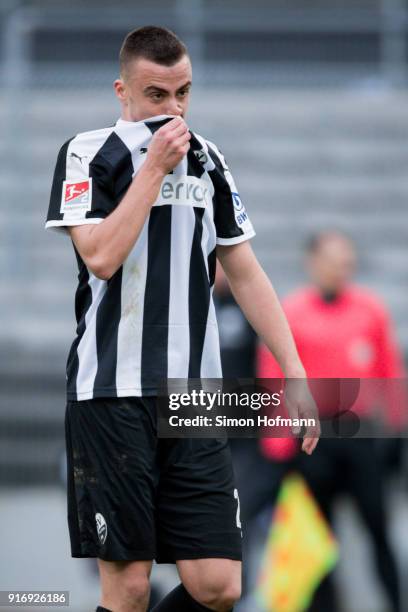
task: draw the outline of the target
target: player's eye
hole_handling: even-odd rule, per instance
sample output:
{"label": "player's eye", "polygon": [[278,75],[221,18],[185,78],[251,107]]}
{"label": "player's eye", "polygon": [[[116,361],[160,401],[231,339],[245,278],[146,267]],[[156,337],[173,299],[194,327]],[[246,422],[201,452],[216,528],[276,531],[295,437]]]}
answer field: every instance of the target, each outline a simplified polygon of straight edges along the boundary
{"label": "player's eye", "polygon": [[149,96],[155,101],[161,101],[163,98],[163,94],[160,92],[154,92]]}
{"label": "player's eye", "polygon": [[190,89],[184,89],[186,90],[182,90],[178,92],[178,96],[180,97],[184,97],[188,94],[189,90]]}

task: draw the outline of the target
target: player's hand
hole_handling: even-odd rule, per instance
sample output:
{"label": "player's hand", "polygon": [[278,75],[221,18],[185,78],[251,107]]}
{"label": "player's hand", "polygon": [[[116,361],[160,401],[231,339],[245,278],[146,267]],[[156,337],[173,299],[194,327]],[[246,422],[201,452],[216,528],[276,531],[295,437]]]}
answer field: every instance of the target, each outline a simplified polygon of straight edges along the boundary
{"label": "player's hand", "polygon": [[176,117],[157,130],[153,136],[149,146],[146,161],[147,165],[160,170],[164,176],[174,169],[177,165],[187,153],[190,147],[190,142],[191,135],[183,118]]}
{"label": "player's hand", "polygon": [[[318,411],[314,400],[311,394],[307,383],[307,379],[287,378],[285,384],[285,389],[284,396],[286,408],[291,419],[310,419],[314,423],[308,426],[303,437],[302,450],[311,456],[317,444],[321,433]],[[300,428],[292,427],[293,434],[296,435],[300,433]]]}

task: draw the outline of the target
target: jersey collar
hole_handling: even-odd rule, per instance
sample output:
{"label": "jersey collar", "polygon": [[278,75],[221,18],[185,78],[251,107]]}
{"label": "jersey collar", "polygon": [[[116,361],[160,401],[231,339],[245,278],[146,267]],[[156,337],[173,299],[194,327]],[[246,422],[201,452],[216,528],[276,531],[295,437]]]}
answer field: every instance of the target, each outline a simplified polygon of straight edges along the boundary
{"label": "jersey collar", "polygon": [[156,115],[158,116],[149,117],[139,121],[130,121],[119,118],[116,123],[116,126],[122,126],[137,125],[148,122],[156,122],[161,121],[168,118],[171,119],[175,117],[176,116],[168,115]]}

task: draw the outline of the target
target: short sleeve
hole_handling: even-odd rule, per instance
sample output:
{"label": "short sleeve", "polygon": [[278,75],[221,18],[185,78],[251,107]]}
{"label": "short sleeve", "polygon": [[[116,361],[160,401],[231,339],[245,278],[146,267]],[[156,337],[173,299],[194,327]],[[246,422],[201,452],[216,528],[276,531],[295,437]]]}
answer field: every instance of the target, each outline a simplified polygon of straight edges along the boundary
{"label": "short sleeve", "polygon": [[255,232],[244,205],[242,202],[233,177],[220,150],[213,143],[206,141],[209,155],[214,165],[214,169],[208,171],[214,187],[214,219],[217,237],[216,240],[217,244],[226,246],[240,243],[249,239],[255,236]]}
{"label": "short sleeve", "polygon": [[86,147],[81,147],[81,142],[74,138],[66,142],[61,148],[59,152],[54,172],[49,205],[45,229],[64,230],[69,226],[100,223],[112,209],[112,203],[109,168],[104,169],[101,165],[101,158],[95,157],[91,160],[89,155],[85,154]]}

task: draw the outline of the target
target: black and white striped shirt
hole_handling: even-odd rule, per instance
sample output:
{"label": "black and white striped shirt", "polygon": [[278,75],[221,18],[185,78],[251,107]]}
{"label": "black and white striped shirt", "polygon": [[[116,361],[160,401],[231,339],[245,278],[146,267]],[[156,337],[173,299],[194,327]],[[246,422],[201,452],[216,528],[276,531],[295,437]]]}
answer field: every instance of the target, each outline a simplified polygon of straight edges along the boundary
{"label": "black and white striped shirt", "polygon": [[[216,245],[233,245],[251,238],[255,234],[223,156],[214,144],[192,132],[189,152],[172,172],[163,179],[159,195],[130,254],[115,274],[107,281],[96,278],[75,250],[79,269],[79,281],[75,301],[77,333],[67,360],[67,399],[83,400],[92,398],[155,395],[161,379],[218,378],[222,376],[217,322],[212,297],[216,260]],[[171,118],[159,116],[136,122],[118,120],[115,126],[79,134],[64,144],[60,150],[55,170],[46,227],[66,231],[67,226],[100,223],[121,201],[133,177],[143,164],[148,146],[154,132]]]}

